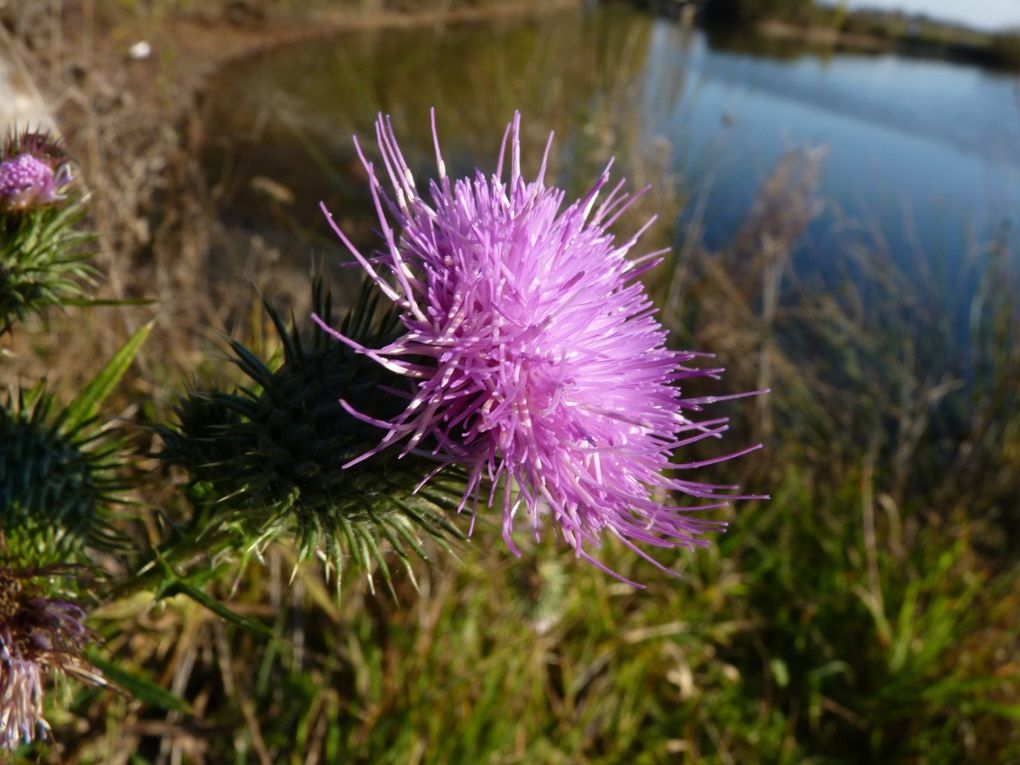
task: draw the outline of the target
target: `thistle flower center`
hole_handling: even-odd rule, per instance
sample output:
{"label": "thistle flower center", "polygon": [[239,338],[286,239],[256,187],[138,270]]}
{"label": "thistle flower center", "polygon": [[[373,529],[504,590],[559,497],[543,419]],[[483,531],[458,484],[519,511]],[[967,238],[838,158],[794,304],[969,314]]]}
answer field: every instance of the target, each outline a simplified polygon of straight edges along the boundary
{"label": "thistle flower center", "polygon": [[54,182],[54,173],[50,166],[29,154],[23,154],[0,163],[0,193],[11,194],[35,187],[44,187]]}
{"label": "thistle flower center", "polygon": [[29,153],[24,153],[0,162],[0,204],[9,209],[23,210],[43,204],[47,204],[63,198],[61,191],[71,180],[71,166],[65,163],[55,171],[53,167],[45,161]]}

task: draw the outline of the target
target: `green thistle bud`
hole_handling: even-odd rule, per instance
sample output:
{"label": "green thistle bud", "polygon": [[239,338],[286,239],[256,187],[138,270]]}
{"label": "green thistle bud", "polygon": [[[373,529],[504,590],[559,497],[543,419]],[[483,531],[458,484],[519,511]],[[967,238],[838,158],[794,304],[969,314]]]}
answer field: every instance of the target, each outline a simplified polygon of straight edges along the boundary
{"label": "green thistle bud", "polygon": [[[294,537],[302,559],[319,553],[338,580],[345,561],[351,559],[367,573],[377,566],[389,583],[391,577],[380,544],[387,541],[410,573],[408,548],[424,558],[420,532],[441,540],[461,536],[442,513],[456,508],[463,490],[463,478],[448,470],[419,489],[424,478],[438,463],[413,454],[399,460],[393,452],[380,454],[348,471],[342,465],[372,449],[380,438],[378,429],[350,415],[340,404],[340,398],[373,417],[387,420],[406,407],[406,399],[385,389],[406,390],[402,379],[330,338],[309,322],[312,338],[304,341],[295,326],[288,329],[277,311],[265,304],[282,344],[282,362],[272,366],[237,341],[230,344],[234,361],[253,384],[231,392],[194,392],[177,406],[177,426],[160,430],[165,446],[160,456],[165,464],[183,466],[190,475],[190,495],[202,511],[197,526],[209,522],[242,529],[242,545],[257,548],[282,535]],[[379,315],[375,292],[367,284],[339,328],[372,348],[398,336],[401,327],[394,312]],[[316,315],[332,320],[331,298],[317,279],[312,290]]]}
{"label": "green thistle bud", "polygon": [[11,548],[30,550],[34,556],[59,553],[58,558],[86,545],[110,549],[120,538],[110,524],[109,510],[122,487],[117,479],[117,441],[106,431],[96,432],[91,421],[69,424],[70,408],[54,413],[53,400],[38,387],[9,396],[0,410],[0,524]]}

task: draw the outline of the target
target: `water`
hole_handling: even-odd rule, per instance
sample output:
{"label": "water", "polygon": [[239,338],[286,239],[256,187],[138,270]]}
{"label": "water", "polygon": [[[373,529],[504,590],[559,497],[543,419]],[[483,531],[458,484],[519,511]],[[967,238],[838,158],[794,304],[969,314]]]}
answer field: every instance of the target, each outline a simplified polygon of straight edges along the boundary
{"label": "water", "polygon": [[802,242],[798,263],[820,265],[847,243],[848,231],[905,264],[923,257],[954,269],[1015,220],[1020,209],[1020,109],[1015,78],[960,64],[885,55],[821,54],[781,45],[764,52],[714,47],[705,33],[615,6],[555,15],[536,23],[359,33],[284,49],[234,66],[222,75],[210,95],[208,172],[225,193],[227,215],[235,224],[265,232],[317,231],[327,238],[316,204],[324,199],[358,239],[370,237],[372,210],[350,138],[355,132],[371,145],[371,123],[378,110],[391,113],[404,149],[420,178],[433,172],[427,109],[436,106],[448,166],[454,174],[493,166],[503,128],[517,108],[524,114],[526,155],[535,169],[548,131],[557,130],[553,169],[558,183],[579,194],[612,154],[624,175],[669,186],[658,200],[673,224],[666,238],[683,237],[684,199],[704,195],[704,237],[710,247],[723,247],[746,214],[763,181],[789,148],[826,146],[818,190],[826,206]]}
{"label": "water", "polygon": [[[1020,110],[1015,78],[964,65],[886,55],[802,55],[786,61],[711,49],[703,35],[697,35],[685,50],[676,29],[658,24],[649,59],[661,62],[655,74],[669,79],[671,67],[687,67],[692,83],[682,100],[671,104],[656,120],[674,135],[686,130],[702,155],[714,150],[714,171],[720,187],[711,200],[712,240],[733,226],[745,211],[760,179],[789,146],[817,145],[827,148],[820,189],[827,202],[851,216],[876,223],[896,252],[910,247],[914,232],[923,251],[966,249],[969,237],[990,235],[1020,211]],[[716,129],[720,114],[728,115],[725,136]]]}

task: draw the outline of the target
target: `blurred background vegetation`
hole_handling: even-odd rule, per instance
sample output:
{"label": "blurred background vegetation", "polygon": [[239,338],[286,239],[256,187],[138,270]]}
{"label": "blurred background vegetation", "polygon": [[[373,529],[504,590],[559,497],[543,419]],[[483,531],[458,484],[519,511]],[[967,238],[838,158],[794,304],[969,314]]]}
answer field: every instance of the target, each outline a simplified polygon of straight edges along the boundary
{"label": "blurred background vegetation", "polygon": [[[548,542],[515,559],[503,549],[495,519],[482,517],[471,540],[414,567],[415,580],[397,574],[392,597],[350,578],[339,601],[314,563],[295,567],[296,552],[283,542],[243,568],[229,556],[212,562],[200,585],[234,612],[272,630],[272,639],[178,596],[158,601],[144,591],[96,605],[91,624],[105,640],[103,651],[187,702],[171,711],[108,691],[73,685],[50,696],[53,743],[27,749],[14,761],[78,763],[932,763],[1020,761],[1020,577],[1020,323],[1012,181],[1004,182],[1002,213],[951,228],[934,204],[905,211],[874,190],[875,208],[848,209],[833,199],[840,177],[821,148],[775,138],[766,150],[739,131],[766,128],[709,100],[703,65],[715,38],[621,4],[430,0],[192,3],[185,0],[0,3],[4,43],[13,67],[48,97],[91,191],[101,268],[110,297],[155,297],[152,307],[124,306],[31,322],[12,337],[0,370],[3,383],[47,375],[51,388],[73,390],[134,330],[155,316],[157,323],[117,403],[119,418],[134,438],[138,503],[121,522],[140,552],[97,559],[109,572],[129,573],[170,527],[193,512],[175,483],[148,455],[160,447],[153,430],[191,384],[238,381],[222,349],[224,331],[271,355],[280,352],[258,300],[264,295],[284,313],[308,315],[310,269],[321,266],[338,297],[351,297],[357,282],[315,208],[324,198],[359,244],[373,241],[371,208],[349,135],[366,135],[377,110],[389,111],[419,179],[430,174],[427,109],[436,106],[450,172],[492,168],[502,127],[517,107],[524,113],[527,160],[534,171],[549,129],[556,129],[554,178],[573,194],[582,193],[611,154],[633,187],[655,187],[617,226],[622,237],[657,213],[643,246],[674,250],[647,281],[677,346],[714,352],[728,372],[707,394],[770,387],[771,395],[725,406],[734,421],[730,447],[764,441],[761,453],[704,472],[773,496],[719,513],[732,523],[709,550],[666,557],[681,577],[670,578],[610,543],[604,560],[646,590],[623,586]],[[712,65],[755,66],[770,78],[779,64],[839,66],[838,47],[739,47]],[[714,0],[706,6],[747,38],[752,17],[817,23],[811,3]],[[831,163],[849,178],[869,171],[836,142]],[[736,144],[758,159],[727,175],[725,153]],[[706,134],[698,119],[712,109]]]}

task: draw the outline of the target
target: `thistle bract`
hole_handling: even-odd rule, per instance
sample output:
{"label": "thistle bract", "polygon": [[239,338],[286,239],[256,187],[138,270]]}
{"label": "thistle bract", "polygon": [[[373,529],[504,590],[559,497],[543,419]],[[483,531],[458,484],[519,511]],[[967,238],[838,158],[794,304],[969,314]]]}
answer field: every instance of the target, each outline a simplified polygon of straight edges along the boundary
{"label": "thistle bract", "polygon": [[[247,386],[230,392],[196,391],[179,404],[177,426],[160,430],[166,446],[160,457],[165,463],[184,467],[191,475],[190,494],[210,524],[241,529],[241,545],[258,549],[271,540],[284,535],[295,537],[302,557],[321,554],[338,577],[348,559],[369,573],[378,567],[389,582],[390,574],[379,542],[387,542],[406,566],[408,547],[424,557],[418,531],[439,539],[460,534],[443,518],[442,509],[454,509],[463,481],[453,491],[443,482],[415,494],[415,487],[435,464],[423,459],[399,461],[392,457],[376,459],[358,471],[344,471],[336,456],[351,460],[373,446],[376,430],[350,414],[338,402],[342,396],[380,417],[394,417],[404,405],[402,399],[378,395],[378,388],[399,383],[400,378],[316,330],[311,338],[303,340],[298,329],[288,329],[277,312],[266,304],[283,346],[282,364],[267,363],[239,342],[231,342],[235,361],[248,378]],[[389,342],[400,328],[392,311],[377,317],[377,303],[368,284],[340,326],[344,333],[369,342]],[[312,297],[318,315],[328,318],[332,312],[329,294],[316,281]]]}
{"label": "thistle bract", "polygon": [[62,192],[68,187],[72,180],[71,165],[63,144],[45,131],[15,130],[8,135],[0,152],[0,210],[21,211],[36,209],[65,198]]}
{"label": "thistle bract", "polygon": [[[371,278],[398,309],[403,332],[391,342],[373,347],[338,331],[330,332],[346,345],[409,381],[406,407],[394,418],[379,420],[344,400],[345,409],[386,431],[379,445],[345,464],[349,468],[401,442],[403,455],[426,453],[466,469],[470,478],[460,508],[476,494],[501,507],[503,535],[510,549],[519,554],[510,533],[522,516],[537,538],[549,520],[580,557],[601,566],[589,552],[608,533],[646,557],[645,547],[692,547],[706,544],[703,533],[724,525],[694,515],[734,498],[734,488],[685,480],[672,474],[736,455],[689,463],[672,462],[673,450],[703,439],[719,437],[727,427],[726,418],[694,419],[708,398],[683,398],[678,383],[694,377],[716,377],[721,370],[693,367],[698,354],[667,349],[665,332],[638,277],[663,253],[627,258],[639,235],[618,243],[608,229],[634,199],[617,183],[600,203],[598,199],[609,183],[609,165],[583,198],[565,205],[565,192],[544,183],[552,135],[535,181],[526,181],[521,169],[519,114],[505,132],[495,174],[451,180],[446,174],[432,115],[438,177],[420,194],[387,119],[378,118],[376,134],[392,195],[383,191],[375,165],[357,148],[369,176],[385,246],[373,257],[364,257],[329,217],[334,230]],[[696,499],[694,506],[677,506],[668,501],[676,492]],[[503,175],[509,148],[509,178]]]}

